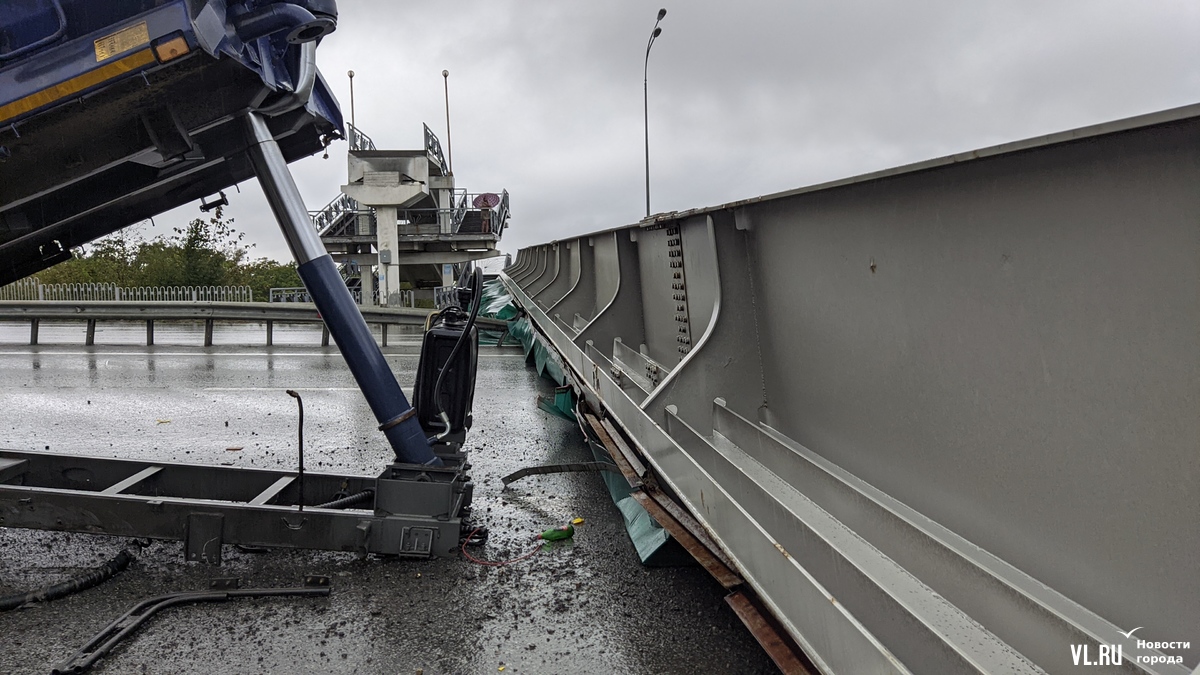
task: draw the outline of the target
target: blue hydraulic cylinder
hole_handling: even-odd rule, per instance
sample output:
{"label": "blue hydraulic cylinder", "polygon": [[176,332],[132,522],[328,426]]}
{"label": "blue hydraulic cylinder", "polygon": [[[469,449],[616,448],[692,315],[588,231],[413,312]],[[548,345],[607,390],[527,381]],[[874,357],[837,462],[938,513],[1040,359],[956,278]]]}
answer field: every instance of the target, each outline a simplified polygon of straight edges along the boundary
{"label": "blue hydraulic cylinder", "polygon": [[392,447],[399,462],[418,464],[440,465],[441,461],[431,449],[414,411],[394,377],[355,302],[316,232],[285,161],[263,117],[255,112],[247,114],[248,143],[247,151],[264,192],[298,264],[298,272],[356,381]]}

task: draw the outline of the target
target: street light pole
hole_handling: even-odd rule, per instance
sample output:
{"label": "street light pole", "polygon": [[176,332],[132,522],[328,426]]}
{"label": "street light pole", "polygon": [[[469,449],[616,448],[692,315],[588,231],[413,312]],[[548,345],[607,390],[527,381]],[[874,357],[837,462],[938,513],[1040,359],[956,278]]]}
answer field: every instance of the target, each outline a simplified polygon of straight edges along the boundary
{"label": "street light pole", "polygon": [[645,169],[646,191],[646,217],[650,216],[651,209],[650,202],[649,148],[648,137],[648,60],[651,48],[656,38],[661,34],[662,30],[658,24],[667,15],[664,8],[659,10],[654,28],[651,34],[647,45],[644,68],[644,118],[645,140]]}
{"label": "street light pole", "polygon": [[349,79],[350,91],[351,115],[351,126],[355,126],[355,115],[353,77],[354,79],[355,74],[353,70],[349,70],[347,73]]}
{"label": "street light pole", "polygon": [[450,118],[448,96],[448,70],[443,70],[442,73],[444,79],[445,101],[447,131],[448,173],[453,174],[452,167],[452,146],[450,124]]}

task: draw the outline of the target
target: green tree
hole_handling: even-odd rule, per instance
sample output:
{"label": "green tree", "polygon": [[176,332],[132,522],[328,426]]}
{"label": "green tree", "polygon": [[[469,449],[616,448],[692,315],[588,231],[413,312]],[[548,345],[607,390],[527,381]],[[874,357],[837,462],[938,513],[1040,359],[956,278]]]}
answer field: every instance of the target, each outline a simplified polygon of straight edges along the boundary
{"label": "green tree", "polygon": [[255,300],[268,301],[270,288],[302,286],[294,262],[281,263],[265,258],[251,259],[249,255],[252,245],[244,243],[245,234],[234,229],[234,218],[225,218],[219,206],[208,218],[196,218],[184,227],[176,228],[171,236],[147,240],[136,226],[93,242],[88,251],[83,247],[75,251],[73,258],[37,274],[43,283],[114,283],[121,286],[233,286],[242,285],[251,286]]}
{"label": "green tree", "polygon": [[137,254],[138,247],[144,244],[136,232],[129,235],[120,233],[100,239],[92,244],[92,250],[86,254],[82,248],[74,250],[72,258],[39,273],[38,277],[44,283],[113,283],[124,286],[129,285],[137,285],[138,274],[132,263]]}
{"label": "green tree", "polygon": [[303,286],[295,262],[281,263],[264,257],[239,265],[238,272],[239,276],[231,285],[245,285],[251,287],[254,301],[269,301],[269,292],[271,288],[291,288]]}

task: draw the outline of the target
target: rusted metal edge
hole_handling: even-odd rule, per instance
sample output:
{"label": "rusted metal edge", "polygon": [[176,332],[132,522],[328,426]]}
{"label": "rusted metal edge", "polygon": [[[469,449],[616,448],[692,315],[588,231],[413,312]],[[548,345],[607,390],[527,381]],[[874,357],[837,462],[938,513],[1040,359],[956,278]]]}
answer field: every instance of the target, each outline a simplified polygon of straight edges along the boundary
{"label": "rusted metal edge", "polygon": [[630,463],[627,457],[619,449],[611,435],[595,416],[589,413],[584,413],[583,417],[599,438],[602,444],[608,451],[610,456],[632,488],[640,488],[642,484],[641,476],[636,471]]}
{"label": "rusted metal edge", "polygon": [[644,481],[647,477],[647,469],[638,457],[636,452],[625,442],[620,433],[615,427],[611,420],[601,420],[601,424],[611,439],[613,443],[633,469],[638,477]]}
{"label": "rusted metal edge", "polygon": [[[629,449],[621,440],[609,421],[602,422],[590,413],[584,412],[583,417],[595,432],[634,491],[632,495],[654,519],[727,589],[732,589],[745,582],[733,569],[733,565],[702,528],[690,515],[654,486],[652,476],[647,476],[647,483],[637,474],[624,451]],[[674,514],[679,513],[683,519]]]}
{"label": "rusted metal edge", "polygon": [[817,671],[798,646],[767,612],[763,611],[749,594],[741,590],[737,590],[726,596],[725,601],[739,617],[782,673],[786,675],[811,675]]}
{"label": "rusted metal edge", "polygon": [[725,589],[739,588],[744,582],[743,578],[728,567],[710,550],[694,536],[656,501],[643,490],[637,490],[631,494],[645,510],[691,554]]}
{"label": "rusted metal edge", "polygon": [[[729,560],[694,517],[658,487],[653,475],[647,471],[610,420],[601,420],[589,412],[583,412],[582,417],[596,434],[633,489],[631,494],[653,519],[677,540],[682,547],[726,589],[732,591],[725,600],[779,669],[787,675],[810,675],[817,672],[801,649],[772,616],[763,609]],[[630,460],[641,466],[643,473],[639,474]]]}
{"label": "rusted metal edge", "polygon": [[[607,419],[600,421],[588,414],[590,424],[606,446],[613,457],[622,457],[630,467],[630,471],[635,472],[638,478],[637,485],[626,475],[632,487],[640,487],[664,510],[728,568],[732,570],[737,568],[724,551],[712,538],[695,517],[661,489],[653,474],[646,469],[629,444],[624,440],[612,421]],[[603,428],[597,429],[597,425]],[[617,452],[613,452],[614,446]]]}

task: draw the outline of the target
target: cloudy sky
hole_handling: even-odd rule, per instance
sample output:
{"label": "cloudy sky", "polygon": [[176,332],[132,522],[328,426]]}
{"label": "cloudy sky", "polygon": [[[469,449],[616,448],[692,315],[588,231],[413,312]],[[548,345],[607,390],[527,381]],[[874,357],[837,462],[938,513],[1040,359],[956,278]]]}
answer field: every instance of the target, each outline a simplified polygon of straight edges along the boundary
{"label": "cloudy sky", "polygon": [[[718,204],[949,154],[1200,101],[1200,3],[1193,0],[928,0],[901,2],[778,0],[704,1],[460,0],[450,2],[343,0],[338,30],[318,48],[319,65],[350,118],[347,70],[355,70],[356,123],[382,148],[419,149],[424,121],[446,142],[442,71],[448,68],[454,167],[459,186],[474,192],[510,190],[514,215],[501,246],[504,250],[638,221],[645,212],[642,75],[646,43],[660,5],[669,10],[649,60],[649,98],[652,210],[658,212]],[[288,252],[256,183],[228,191],[236,224],[256,245],[254,255],[286,260]],[[318,155],[291,165],[310,209],[325,205],[345,180],[345,142],[338,142],[325,161]],[[151,236],[200,215],[194,204],[157,217]]]}

